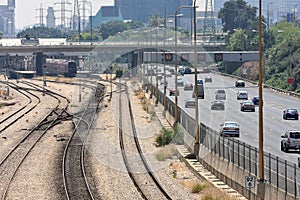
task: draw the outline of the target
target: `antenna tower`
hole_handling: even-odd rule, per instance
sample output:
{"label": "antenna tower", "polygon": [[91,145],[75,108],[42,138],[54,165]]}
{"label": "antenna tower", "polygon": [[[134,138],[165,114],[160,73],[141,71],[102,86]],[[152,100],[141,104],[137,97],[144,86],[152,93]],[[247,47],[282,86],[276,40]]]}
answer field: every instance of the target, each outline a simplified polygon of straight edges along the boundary
{"label": "antenna tower", "polygon": [[39,11],[39,16],[36,17],[39,18],[39,23],[42,28],[44,25],[44,21],[43,23],[44,19],[43,21],[44,17],[43,11],[44,11],[42,4],[41,2],[40,6],[41,7],[35,10]]}
{"label": "antenna tower", "polygon": [[67,12],[71,12],[71,10],[67,9],[66,8],[67,5],[71,5],[71,3],[69,3],[69,2],[65,0],[61,0],[61,2],[58,2],[54,3],[55,5],[59,4],[60,6],[60,17],[56,19],[60,19],[61,21],[61,27],[64,28],[66,27],[66,20],[67,22],[66,14]]}
{"label": "antenna tower", "polygon": [[[204,20],[203,35],[203,39],[207,39],[207,35],[209,37],[209,41],[212,41],[210,40],[215,39],[216,33],[215,25],[214,10],[212,2],[212,0],[205,0],[205,13]],[[208,17],[209,13],[211,15]]]}

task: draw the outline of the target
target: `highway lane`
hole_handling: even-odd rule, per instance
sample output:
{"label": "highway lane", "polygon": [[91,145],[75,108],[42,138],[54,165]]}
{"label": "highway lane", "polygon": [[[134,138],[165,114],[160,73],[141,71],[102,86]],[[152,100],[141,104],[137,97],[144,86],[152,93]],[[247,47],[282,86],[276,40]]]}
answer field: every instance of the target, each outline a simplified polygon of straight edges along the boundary
{"label": "highway lane", "polygon": [[[240,90],[246,90],[249,95],[249,99],[258,95],[258,88],[257,86],[247,82],[245,88],[238,88],[234,87],[235,80],[228,77],[224,77],[216,74],[211,73],[209,74],[198,74],[198,77],[203,79],[207,76],[212,77],[213,81],[212,83],[204,83],[205,91],[205,99],[200,99],[198,100],[200,107],[199,111],[200,115],[200,121],[205,124],[216,130],[219,130],[219,125],[226,120],[231,120],[239,122],[241,131],[240,140],[258,148],[258,107],[256,108],[256,112],[240,112],[240,103],[244,100],[236,100],[236,92]],[[280,143],[281,139],[280,137],[286,130],[293,129],[300,129],[300,124],[298,120],[282,120],[282,110],[288,107],[299,108],[299,99],[271,91],[268,89],[264,89],[263,95],[264,105],[264,148],[265,152],[271,153],[282,158],[294,163],[296,163],[298,155],[298,152],[285,153],[280,151]],[[224,88],[226,92],[227,98],[225,102],[225,111],[211,111],[210,109],[211,101],[214,101],[215,90]],[[184,108],[184,100],[192,96],[192,91],[184,91],[182,87],[178,87],[180,94],[178,97],[179,106],[184,109],[193,116],[195,112],[193,108]],[[194,83],[194,75],[192,74],[182,76],[185,83]],[[172,78],[168,78],[168,88],[174,88],[174,74]],[[176,99],[173,95],[171,99]],[[167,95],[170,93],[167,89]]]}

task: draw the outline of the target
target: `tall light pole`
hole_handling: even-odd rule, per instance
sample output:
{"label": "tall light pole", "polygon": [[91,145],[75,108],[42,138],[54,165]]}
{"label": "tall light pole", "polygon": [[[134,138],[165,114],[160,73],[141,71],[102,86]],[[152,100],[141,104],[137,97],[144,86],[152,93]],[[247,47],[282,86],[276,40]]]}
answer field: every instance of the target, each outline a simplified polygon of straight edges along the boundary
{"label": "tall light pole", "polygon": [[271,2],[269,4],[268,2],[267,16],[268,17],[267,21],[268,19],[267,24],[267,28],[269,31],[270,25],[270,16],[269,18],[270,13],[269,10],[270,4],[274,4]]}
{"label": "tall light pole", "polygon": [[264,170],[264,160],[263,139],[263,90],[262,83],[263,79],[262,66],[262,19],[262,0],[259,0],[259,85],[259,135],[259,181],[257,189],[258,200],[259,199],[263,200],[264,198],[265,189]]}
{"label": "tall light pole", "polygon": [[158,97],[159,99],[158,93],[159,89],[158,88],[158,32],[157,34],[158,30],[157,31],[158,27],[155,28],[156,38],[156,97],[155,106],[159,105],[158,104]]}
{"label": "tall light pole", "polygon": [[175,34],[175,124],[174,122],[175,126],[178,122],[178,93],[177,80],[178,66],[177,49],[177,17],[180,16],[184,16],[181,14],[182,15],[178,15],[179,10],[182,8],[192,8],[192,6],[181,6],[177,8],[174,16],[175,18],[175,28],[174,26]]}
{"label": "tall light pole", "polygon": [[197,59],[196,44],[197,40],[196,33],[197,26],[196,28],[196,0],[194,0],[193,6],[194,14],[193,12],[194,18],[194,32],[193,30],[194,38],[194,83],[195,109],[195,141],[194,150],[194,154],[198,157],[200,145],[199,140],[200,136],[199,127],[199,112],[198,95],[197,70]]}

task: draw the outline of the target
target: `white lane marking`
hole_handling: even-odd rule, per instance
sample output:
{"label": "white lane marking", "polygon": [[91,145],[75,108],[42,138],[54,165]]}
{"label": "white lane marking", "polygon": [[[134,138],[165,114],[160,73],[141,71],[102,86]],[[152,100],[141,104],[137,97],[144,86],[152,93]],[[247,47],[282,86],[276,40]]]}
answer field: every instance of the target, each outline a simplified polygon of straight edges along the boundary
{"label": "white lane marking", "polygon": [[244,135],[247,136],[249,134],[245,132]]}
{"label": "white lane marking", "polygon": [[269,150],[273,149],[269,146],[265,147]]}
{"label": "white lane marking", "polygon": [[258,142],[258,140],[256,139],[254,139],[254,142]]}

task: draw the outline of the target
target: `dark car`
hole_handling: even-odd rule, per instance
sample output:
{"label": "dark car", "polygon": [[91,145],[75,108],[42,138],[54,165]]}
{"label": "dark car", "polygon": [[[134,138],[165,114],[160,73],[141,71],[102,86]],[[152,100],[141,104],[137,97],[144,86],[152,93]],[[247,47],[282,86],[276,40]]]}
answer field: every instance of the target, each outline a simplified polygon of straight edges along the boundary
{"label": "dark car", "polygon": [[212,78],[210,77],[205,77],[205,82],[212,82]]}
{"label": "dark car", "polygon": [[245,87],[245,82],[242,80],[237,80],[235,83],[235,87]]}
{"label": "dark car", "polygon": [[225,109],[225,105],[223,101],[213,101],[211,104],[211,110],[224,110]]}
{"label": "dark car", "polygon": [[[176,91],[173,87],[171,90],[170,88],[169,96],[175,96],[176,92],[174,91]],[[179,96],[179,90],[177,90],[177,96]]]}
{"label": "dark car", "polygon": [[242,112],[247,110],[250,111],[255,112],[255,106],[253,102],[254,101],[245,101],[241,103],[241,108],[240,109]]}
{"label": "dark car", "polygon": [[257,96],[255,96],[251,99],[254,104],[255,105],[259,105],[259,97]]}
{"label": "dark car", "polygon": [[284,135],[281,135],[281,151],[288,152],[290,148],[291,149],[300,150],[300,131],[298,130],[287,130]]}
{"label": "dark car", "polygon": [[184,74],[192,74],[192,72],[191,68],[188,68],[188,67],[184,69]]}
{"label": "dark car", "polygon": [[283,119],[287,120],[288,119],[293,119],[298,120],[299,115],[297,109],[291,108],[287,108],[289,109],[285,109],[283,112]]}

